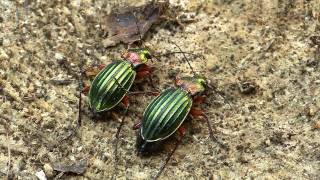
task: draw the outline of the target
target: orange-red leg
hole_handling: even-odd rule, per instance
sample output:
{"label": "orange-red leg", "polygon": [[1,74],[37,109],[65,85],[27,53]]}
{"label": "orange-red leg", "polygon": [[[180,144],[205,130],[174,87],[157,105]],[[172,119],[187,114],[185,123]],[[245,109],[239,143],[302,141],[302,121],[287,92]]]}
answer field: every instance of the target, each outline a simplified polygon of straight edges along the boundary
{"label": "orange-red leg", "polygon": [[137,79],[141,79],[145,77],[151,73],[150,71],[138,71],[136,77]]}
{"label": "orange-red leg", "polygon": [[206,98],[205,96],[195,96],[193,100],[193,103],[196,104],[200,104],[204,103],[204,102]]}
{"label": "orange-red leg", "polygon": [[178,134],[179,132],[180,139],[182,139],[186,133],[186,128],[184,126],[180,126],[178,129]]}
{"label": "orange-red leg", "polygon": [[140,128],[141,126],[141,121],[140,121],[136,123],[135,123],[133,127],[131,128],[134,130],[136,130]]}
{"label": "orange-red leg", "polygon": [[154,68],[144,64],[145,65],[141,65],[137,70],[137,77],[136,75],[137,79],[145,78],[143,77],[150,75],[154,70]]}
{"label": "orange-red leg", "polygon": [[203,119],[200,117],[204,117],[205,115],[204,111],[202,111],[202,110],[198,108],[192,107],[190,111],[190,113],[194,118]]}
{"label": "orange-red leg", "polygon": [[126,95],[125,95],[121,102],[123,103],[126,108],[128,108],[129,104],[129,97]]}
{"label": "orange-red leg", "polygon": [[99,70],[101,70],[107,65],[103,64],[99,64],[98,67]]}
{"label": "orange-red leg", "polygon": [[89,85],[85,84],[82,90],[82,93],[87,94],[89,93],[90,87]]}
{"label": "orange-red leg", "polygon": [[209,133],[212,140],[215,141],[217,140],[214,135],[213,132],[212,128],[210,124],[210,122],[207,116],[204,112],[204,111],[198,108],[196,108],[192,107],[190,111],[190,113],[192,116],[201,120],[205,120],[207,123]]}

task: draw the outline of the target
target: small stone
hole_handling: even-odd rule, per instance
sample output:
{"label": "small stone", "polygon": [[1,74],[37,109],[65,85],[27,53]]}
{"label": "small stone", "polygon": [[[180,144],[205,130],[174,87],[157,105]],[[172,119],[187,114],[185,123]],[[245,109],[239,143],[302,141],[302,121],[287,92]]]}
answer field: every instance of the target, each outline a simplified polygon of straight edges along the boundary
{"label": "small stone", "polygon": [[81,1],[79,0],[72,0],[71,3],[70,3],[73,8],[79,8],[81,4]]}
{"label": "small stone", "polygon": [[315,122],[314,126],[316,129],[320,129],[320,121],[316,121],[318,122]]}
{"label": "small stone", "polygon": [[267,139],[265,142],[266,145],[269,146],[271,145],[271,143],[270,139]]}
{"label": "small stone", "polygon": [[11,43],[9,39],[7,38],[5,38],[5,40],[4,38],[2,43],[4,47],[10,46]]}
{"label": "small stone", "polygon": [[64,59],[64,55],[60,53],[55,53],[55,59],[59,61],[62,61]]}
{"label": "small stone", "polygon": [[43,170],[36,172],[35,175],[39,180],[47,180],[45,173],[44,174]]}
{"label": "small stone", "polygon": [[62,9],[64,14],[66,15],[70,15],[71,14],[70,10],[66,7],[62,7],[64,8]]}
{"label": "small stone", "polygon": [[310,117],[316,116],[315,115],[317,111],[315,106],[308,106],[305,110],[306,114]]}
{"label": "small stone", "polygon": [[44,163],[43,169],[44,167],[45,174],[49,177],[53,177],[53,169],[50,164],[46,163],[45,165]]}
{"label": "small stone", "polygon": [[136,172],[134,175],[135,179],[148,179],[148,175],[146,173],[142,172]]}
{"label": "small stone", "polygon": [[114,41],[110,40],[110,38],[106,39],[105,38],[102,42],[103,46],[106,47],[114,46],[116,43]]}
{"label": "small stone", "polygon": [[3,49],[0,49],[0,60],[5,60],[9,59],[9,57]]}

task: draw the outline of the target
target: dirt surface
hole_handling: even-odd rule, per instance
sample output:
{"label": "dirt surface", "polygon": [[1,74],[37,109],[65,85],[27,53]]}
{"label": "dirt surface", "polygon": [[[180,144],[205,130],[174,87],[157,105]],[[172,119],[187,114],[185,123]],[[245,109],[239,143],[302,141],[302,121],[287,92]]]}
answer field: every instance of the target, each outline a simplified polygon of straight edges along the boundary
{"label": "dirt surface", "polygon": [[[320,52],[309,37],[320,35],[320,2],[316,0],[301,1],[233,0],[200,1],[194,0],[170,1],[169,8],[179,15],[173,19],[164,21],[150,30],[144,39],[144,44],[159,54],[178,50],[169,40],[176,42],[185,51],[204,55],[206,60],[190,58],[191,64],[196,71],[206,76],[210,83],[222,93],[225,99],[213,92],[208,92],[207,102],[202,105],[215,128],[216,143],[210,140],[205,122],[194,120],[187,123],[188,132],[181,145],[163,173],[160,179],[204,179],[210,177],[215,179],[256,178],[285,179],[320,179]],[[150,179],[158,170],[175,139],[171,140],[164,150],[149,157],[142,158],[136,155],[135,145],[136,134],[131,128],[141,117],[144,109],[153,96],[136,96],[130,97],[131,106],[120,136],[118,172],[114,172],[115,161],[113,156],[115,136],[119,122],[124,112],[122,106],[93,120],[88,109],[88,99],[83,96],[82,115],[82,124],[75,134],[71,134],[77,123],[79,92],[78,78],[80,69],[84,69],[94,64],[107,63],[119,58],[126,45],[105,48],[104,18],[114,7],[143,4],[139,1],[70,0],[67,4],[65,1],[8,0],[0,0],[0,7],[0,144],[0,177],[19,179],[36,179],[42,170],[48,179],[58,178],[65,179],[109,179],[115,174],[116,179]],[[179,55],[160,57],[160,62],[149,62],[157,69],[154,73],[155,86],[160,90],[172,86],[175,74],[191,75],[188,65],[178,60]],[[69,165],[80,162],[85,166],[85,172],[71,173],[62,173],[52,170],[59,165]],[[135,84],[132,90],[152,90],[146,81]],[[84,79],[87,84],[90,79]]]}

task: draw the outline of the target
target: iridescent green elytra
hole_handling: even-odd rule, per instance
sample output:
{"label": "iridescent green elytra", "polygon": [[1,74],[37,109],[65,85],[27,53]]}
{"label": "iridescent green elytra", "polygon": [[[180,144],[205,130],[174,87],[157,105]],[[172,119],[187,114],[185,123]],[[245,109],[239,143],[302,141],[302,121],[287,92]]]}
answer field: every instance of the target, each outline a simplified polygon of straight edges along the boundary
{"label": "iridescent green elytra", "polygon": [[89,96],[90,106],[93,111],[98,112],[109,110],[115,106],[121,101],[128,91],[133,83],[136,75],[136,73],[132,66],[130,62],[123,60],[118,60],[108,65],[102,70],[98,74],[93,81],[89,92]]}
{"label": "iridescent green elytra", "polygon": [[171,135],[178,129],[185,119],[189,112],[192,106],[192,100],[187,91],[181,88],[169,88],[163,92],[151,102],[145,111],[143,117],[142,121],[142,125],[140,129],[142,138],[147,142],[152,142],[162,140],[167,138]]}
{"label": "iridescent green elytra", "polygon": [[103,69],[99,72],[93,81],[88,95],[91,109],[94,112],[98,112],[105,111],[109,110],[115,106],[124,98],[126,94],[129,90],[133,83],[137,73],[137,68],[143,65],[147,66],[146,63],[152,58],[150,53],[147,49],[143,48],[139,48],[135,49],[126,50],[122,55],[123,60],[118,60],[108,65]]}

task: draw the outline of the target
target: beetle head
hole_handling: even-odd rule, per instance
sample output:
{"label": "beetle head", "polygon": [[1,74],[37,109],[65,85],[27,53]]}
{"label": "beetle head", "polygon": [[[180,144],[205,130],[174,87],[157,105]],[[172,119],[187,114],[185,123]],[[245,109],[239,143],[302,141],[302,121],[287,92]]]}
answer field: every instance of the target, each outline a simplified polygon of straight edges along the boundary
{"label": "beetle head", "polygon": [[206,79],[202,76],[198,75],[196,75],[192,77],[181,77],[177,76],[176,79],[176,85],[184,89],[190,93],[192,95],[194,95],[200,93],[204,91],[207,83],[206,84]]}
{"label": "beetle head", "polygon": [[139,66],[139,65],[147,63],[148,61],[152,59],[152,58],[151,54],[149,50],[145,48],[136,48],[134,49],[130,49],[126,51],[122,54],[122,58],[126,59],[128,61],[135,67]]}

